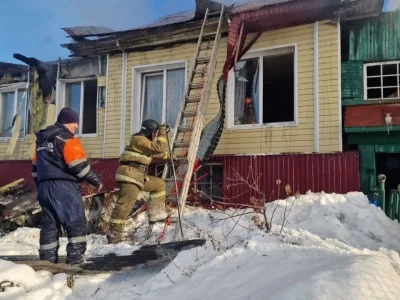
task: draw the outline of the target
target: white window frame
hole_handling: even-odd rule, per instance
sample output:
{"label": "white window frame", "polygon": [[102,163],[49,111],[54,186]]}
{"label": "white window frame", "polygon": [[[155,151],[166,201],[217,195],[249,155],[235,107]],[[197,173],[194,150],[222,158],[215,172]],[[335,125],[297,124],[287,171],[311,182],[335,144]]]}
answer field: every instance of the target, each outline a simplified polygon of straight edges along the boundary
{"label": "white window frame", "polygon": [[[131,122],[130,127],[131,135],[139,131],[141,126],[143,112],[143,108],[141,105],[141,100],[144,96],[144,82],[142,79],[142,75],[148,73],[154,72],[154,74],[144,76],[151,76],[157,74],[163,74],[163,107],[162,116],[163,120],[155,120],[162,123],[165,122],[166,104],[166,98],[167,86],[166,82],[167,78],[166,76],[167,70],[181,68],[185,68],[185,88],[187,83],[187,61],[175,61],[171,62],[156,64],[137,66],[132,68],[132,72],[133,76],[132,81],[131,106]],[[175,124],[171,124],[170,123],[171,127],[175,127]],[[171,133],[174,131],[171,129]]]}
{"label": "white window frame", "polygon": [[[80,110],[83,111],[84,101],[84,82],[89,81],[98,80],[94,77],[92,78],[68,79],[59,79],[57,82],[56,105],[56,116],[61,110],[61,109],[65,107],[66,97],[66,83],[80,83],[81,87]],[[81,138],[94,138],[98,137],[99,131],[99,117],[98,113],[99,103],[99,88],[97,85],[96,100],[96,133],[86,134],[81,134],[83,127],[81,126],[83,119],[83,114],[80,114],[79,127],[79,133],[74,136]]]}
{"label": "white window frame", "polygon": [[[0,101],[4,100],[3,99],[3,93],[7,93],[14,92],[14,113],[13,117],[15,116],[18,108],[18,91],[21,90],[25,89],[27,94],[29,91],[29,86],[30,85],[25,82],[22,83],[14,84],[10,86],[4,87],[0,87]],[[25,123],[24,133],[23,137],[19,137],[18,140],[23,140],[27,134],[28,118],[28,98],[26,102],[25,116],[26,124]],[[0,137],[0,141],[8,142],[11,138],[12,137]],[[0,104],[0,116],[1,114],[2,104],[1,106]],[[28,94],[25,95],[28,97]]]}
{"label": "white window frame", "polygon": [[[374,63],[365,63],[363,66],[363,70],[364,92],[364,100],[371,101],[379,101],[392,100],[396,100],[400,99],[400,79],[399,81],[400,73],[400,60],[395,60],[397,61],[389,61]],[[368,99],[368,89],[378,89],[378,87],[376,87],[368,88],[367,82],[368,84],[368,78],[376,78],[380,77],[381,79],[381,87],[380,85],[381,93],[382,97],[383,95],[383,88],[384,90],[383,82],[383,78],[386,77],[392,77],[396,76],[397,78],[397,90],[399,97],[395,98],[372,98]],[[385,65],[389,65],[391,64],[397,64],[397,74],[395,75],[383,75],[382,68]],[[367,76],[367,67],[371,67],[372,66],[380,66],[381,68],[381,75],[373,76]],[[390,87],[384,87],[387,88],[392,88]]]}
{"label": "white window frame", "polygon": [[288,44],[252,50],[248,51],[241,59],[259,58],[259,73],[259,95],[260,99],[259,120],[263,120],[263,101],[261,101],[263,98],[263,57],[289,53],[294,53],[294,121],[284,122],[278,122],[262,124],[244,124],[234,125],[235,83],[235,76],[233,68],[230,71],[228,75],[227,94],[227,118],[226,129],[229,130],[233,130],[254,129],[276,127],[296,127],[299,125],[298,120],[298,51],[297,42],[292,44]]}

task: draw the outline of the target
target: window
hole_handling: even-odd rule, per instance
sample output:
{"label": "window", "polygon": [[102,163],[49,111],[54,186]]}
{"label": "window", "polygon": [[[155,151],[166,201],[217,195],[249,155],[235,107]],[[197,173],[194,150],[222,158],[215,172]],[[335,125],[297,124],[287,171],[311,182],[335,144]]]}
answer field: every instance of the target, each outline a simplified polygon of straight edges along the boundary
{"label": "window", "polygon": [[0,91],[0,137],[12,137],[12,123],[15,115],[20,115],[21,121],[19,137],[23,137],[26,133],[27,121],[27,96],[26,89],[22,89]]}
{"label": "window", "polygon": [[166,65],[160,66],[142,67],[134,68],[134,74],[132,111],[133,115],[132,120],[132,133],[139,131],[141,122],[146,119],[153,119],[161,123],[167,123],[174,127],[183,97],[185,88],[186,74],[185,63],[172,63]]}
{"label": "window", "polygon": [[[192,177],[192,182],[196,181],[191,188],[193,188],[194,192],[203,195],[203,193],[209,197],[218,200],[223,197],[222,191],[223,183],[223,165],[219,163],[204,164]],[[155,167],[155,172],[154,176],[161,178],[164,168],[164,164],[156,164]],[[170,177],[172,173],[172,168],[170,167],[166,177]]]}
{"label": "window", "polygon": [[296,111],[297,100],[296,79],[296,50],[295,46],[289,46],[275,49],[258,51],[245,55],[236,65],[230,76],[231,97],[234,99],[230,115],[228,118],[228,127],[240,126],[274,124],[286,124],[295,125],[297,120]]}
{"label": "window", "polygon": [[364,84],[365,88],[364,93],[364,98],[368,100],[387,99],[396,99],[400,98],[399,96],[400,76],[400,61],[394,62],[377,63],[367,64],[364,65]]}
{"label": "window", "polygon": [[80,125],[75,134],[82,135],[92,135],[97,133],[97,111],[98,103],[102,102],[98,97],[98,92],[97,80],[83,80],[85,81],[71,82],[61,82],[59,86],[62,91],[63,89],[59,105],[60,105],[59,110],[64,107],[72,108],[79,116],[80,121]]}

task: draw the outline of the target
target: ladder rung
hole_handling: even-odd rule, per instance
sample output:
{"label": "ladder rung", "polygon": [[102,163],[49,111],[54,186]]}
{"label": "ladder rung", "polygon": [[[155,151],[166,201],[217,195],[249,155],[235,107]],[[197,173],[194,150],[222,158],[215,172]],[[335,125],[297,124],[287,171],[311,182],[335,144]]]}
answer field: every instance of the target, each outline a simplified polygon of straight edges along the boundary
{"label": "ladder rung", "polygon": [[185,148],[190,146],[190,142],[189,141],[187,142],[174,142],[175,149],[176,148]]}
{"label": "ladder rung", "polygon": [[204,38],[211,37],[215,37],[217,34],[217,32],[207,32],[209,33],[204,33],[202,37]]}
{"label": "ladder rung", "polygon": [[207,23],[204,25],[209,26],[218,25],[219,23],[219,21],[215,21],[213,22]]}
{"label": "ladder rung", "polygon": [[203,74],[207,73],[207,70],[209,69],[205,68],[200,68],[202,69],[197,69],[193,70],[193,73],[196,74]]}
{"label": "ladder rung", "polygon": [[210,61],[210,57],[201,57],[203,58],[198,58],[197,61],[198,64],[202,64],[207,63]]}
{"label": "ladder rung", "polygon": [[[167,182],[175,182],[175,180],[172,176],[172,178],[165,178],[164,181]],[[176,177],[176,181],[179,182],[183,182],[184,180],[185,179],[177,178]]]}
{"label": "ladder rung", "polygon": [[220,15],[221,13],[221,11],[215,11],[217,12],[208,13],[207,17],[208,15],[208,17],[211,16]]}
{"label": "ladder rung", "polygon": [[188,125],[190,126],[179,126],[178,128],[178,132],[189,132],[193,131],[194,126]]}
{"label": "ladder rung", "polygon": [[200,89],[204,87],[204,83],[191,83],[190,85],[191,89]]}
{"label": "ladder rung", "polygon": [[197,115],[197,111],[183,111],[182,114],[183,117],[193,117]]}
{"label": "ladder rung", "polygon": [[200,50],[205,50],[213,48],[214,44],[209,44],[201,46],[200,45]]}
{"label": "ladder rung", "polygon": [[193,95],[195,96],[190,96],[186,97],[186,102],[189,103],[196,103],[200,102],[201,96],[202,95]]}

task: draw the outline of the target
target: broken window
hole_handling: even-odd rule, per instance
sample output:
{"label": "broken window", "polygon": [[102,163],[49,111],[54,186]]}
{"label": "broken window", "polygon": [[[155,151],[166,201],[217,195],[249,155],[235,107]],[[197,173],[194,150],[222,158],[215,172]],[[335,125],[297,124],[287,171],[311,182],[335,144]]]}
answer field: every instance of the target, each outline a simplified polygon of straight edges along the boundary
{"label": "broken window", "polygon": [[400,98],[399,96],[400,84],[400,61],[394,62],[376,63],[370,64],[366,64],[364,67],[365,89],[364,93],[367,100],[385,99],[396,99]]}
{"label": "broken window", "polygon": [[236,64],[234,73],[235,77],[234,83],[235,87],[234,91],[235,95],[234,102],[234,125],[261,124],[291,122],[295,122],[295,47],[288,47],[272,51],[263,51],[258,55],[240,60]]}
{"label": "broken window", "polygon": [[[203,199],[209,197],[216,200],[220,200],[223,196],[222,192],[223,184],[223,165],[219,163],[204,164],[197,172],[193,174],[191,181],[192,185],[191,185],[190,189],[202,196]],[[154,176],[161,178],[164,168],[165,164],[155,164],[155,172]],[[167,178],[170,178],[172,175],[172,168],[170,165],[167,174]],[[175,169],[177,169],[179,165],[175,165]]]}
{"label": "broken window", "polygon": [[179,111],[185,88],[185,68],[179,68],[169,69],[167,68],[160,71],[145,73],[142,74],[142,79],[141,114],[142,121],[148,119],[153,119],[161,123],[167,123],[174,127]]}
{"label": "broken window", "polygon": [[84,80],[86,81],[74,82],[65,84],[65,103],[64,107],[68,107],[75,111],[79,115],[80,123],[79,127],[75,133],[80,135],[89,134],[97,134],[97,88],[97,80]]}
{"label": "broken window", "polygon": [[27,96],[26,89],[16,89],[18,90],[3,92],[0,91],[0,137],[12,137],[12,129],[14,116],[18,114],[21,118],[21,121],[19,137],[23,137],[26,133],[27,121]]}

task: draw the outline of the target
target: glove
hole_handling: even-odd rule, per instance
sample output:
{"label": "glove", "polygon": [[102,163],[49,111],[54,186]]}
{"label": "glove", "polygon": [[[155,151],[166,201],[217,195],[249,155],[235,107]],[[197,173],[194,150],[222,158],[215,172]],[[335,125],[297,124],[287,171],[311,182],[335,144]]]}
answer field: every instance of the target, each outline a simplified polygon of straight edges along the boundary
{"label": "glove", "polygon": [[165,128],[165,132],[167,133],[170,132],[170,128],[171,129],[169,124],[163,124],[159,127],[164,127]]}

